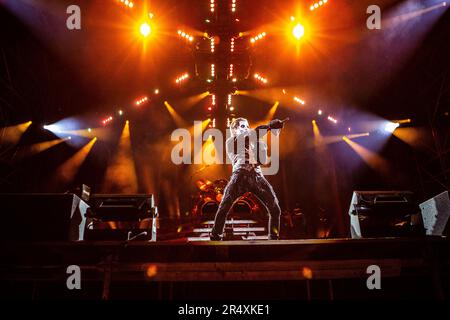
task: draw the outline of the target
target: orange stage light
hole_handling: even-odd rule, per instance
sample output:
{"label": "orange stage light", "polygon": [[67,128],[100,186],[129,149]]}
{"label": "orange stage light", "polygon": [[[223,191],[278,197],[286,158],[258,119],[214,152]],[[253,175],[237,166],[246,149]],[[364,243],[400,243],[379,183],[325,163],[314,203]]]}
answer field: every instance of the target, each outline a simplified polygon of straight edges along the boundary
{"label": "orange stage light", "polygon": [[144,38],[145,36],[145,38],[149,36],[152,30],[151,31],[151,26],[146,22],[145,22],[140,25],[140,33]]}

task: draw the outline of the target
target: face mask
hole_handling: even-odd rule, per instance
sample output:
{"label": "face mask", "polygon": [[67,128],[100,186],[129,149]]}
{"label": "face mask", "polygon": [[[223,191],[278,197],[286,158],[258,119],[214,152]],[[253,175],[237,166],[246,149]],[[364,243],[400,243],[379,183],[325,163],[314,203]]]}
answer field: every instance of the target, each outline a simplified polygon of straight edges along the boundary
{"label": "face mask", "polygon": [[250,130],[249,125],[247,121],[240,121],[238,126],[235,130],[236,135],[237,135],[248,132]]}

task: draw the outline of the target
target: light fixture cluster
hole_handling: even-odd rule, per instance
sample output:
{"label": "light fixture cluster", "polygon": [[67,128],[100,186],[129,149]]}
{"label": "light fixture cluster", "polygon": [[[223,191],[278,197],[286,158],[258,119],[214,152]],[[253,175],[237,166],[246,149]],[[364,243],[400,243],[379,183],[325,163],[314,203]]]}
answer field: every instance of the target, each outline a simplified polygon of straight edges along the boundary
{"label": "light fixture cluster", "polygon": [[255,73],[254,78],[261,82],[265,84],[269,83],[268,82],[267,78],[266,78],[262,76],[257,73]]}
{"label": "light fixture cluster", "polygon": [[295,96],[294,98],[294,102],[295,101],[302,105],[305,105],[305,101]]}
{"label": "light fixture cluster", "polygon": [[210,11],[213,12],[215,11],[215,0],[210,0]]}
{"label": "light fixture cluster", "polygon": [[187,73],[184,74],[178,77],[175,81],[178,85],[179,84],[184,81],[188,78],[189,78],[189,74]]}
{"label": "light fixture cluster", "polygon": [[148,101],[148,97],[144,96],[146,97],[144,97],[140,99],[135,102],[136,106],[139,106],[144,103]]}
{"label": "light fixture cluster", "polygon": [[104,125],[105,125],[113,120],[113,118],[114,117],[110,116],[109,117],[103,120],[102,123]]}
{"label": "light fixture cluster", "polygon": [[213,77],[214,79],[215,75],[215,65],[213,64],[211,64],[211,77]]}
{"label": "light fixture cluster", "polygon": [[134,3],[132,1],[126,0],[120,0],[121,3],[125,6],[129,8],[133,8],[134,7]]}
{"label": "light fixture cluster", "polygon": [[235,44],[235,39],[236,38],[232,37],[230,43],[230,52],[234,52]]}
{"label": "light fixture cluster", "polygon": [[266,32],[262,32],[256,36],[251,38],[250,41],[253,44],[265,37],[267,34]]}
{"label": "light fixture cluster", "polygon": [[329,117],[327,118],[329,121],[335,123],[333,124],[337,124],[338,120],[331,116],[327,116]]}
{"label": "light fixture cluster", "polygon": [[319,1],[315,3],[310,6],[310,11],[313,11],[317,9],[327,3],[328,3],[328,0],[323,0]]}
{"label": "light fixture cluster", "polygon": [[234,65],[232,64],[230,64],[229,69],[229,78],[232,78],[234,73]]}
{"label": "light fixture cluster", "polygon": [[[333,123],[333,124],[337,124],[338,122],[338,121],[334,116],[330,115],[328,115],[327,118],[327,120]],[[320,108],[317,112],[318,117],[319,116],[323,116],[324,115],[324,111],[321,109]],[[349,132],[351,132],[351,127],[348,127],[347,130]]]}
{"label": "light fixture cluster", "polygon": [[211,37],[210,40],[210,49],[211,53],[214,53],[215,51],[215,41],[214,37]]}
{"label": "light fixture cluster", "polygon": [[178,30],[178,35],[183,38],[190,42],[192,42],[194,39],[195,38],[191,35],[181,30]]}
{"label": "light fixture cluster", "polygon": [[231,10],[232,12],[236,12],[237,2],[237,0],[232,0],[231,6]]}

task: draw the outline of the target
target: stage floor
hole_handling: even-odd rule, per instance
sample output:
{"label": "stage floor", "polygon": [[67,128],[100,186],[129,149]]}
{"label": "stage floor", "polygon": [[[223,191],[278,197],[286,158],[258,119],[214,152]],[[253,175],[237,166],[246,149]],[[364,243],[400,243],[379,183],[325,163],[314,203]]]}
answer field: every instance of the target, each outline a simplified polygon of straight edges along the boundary
{"label": "stage floor", "polygon": [[366,239],[328,239],[261,241],[185,242],[90,242],[84,241],[78,242],[14,243],[3,243],[1,253],[1,270],[0,281],[9,287],[19,283],[57,283],[64,284],[67,278],[67,266],[76,265],[81,268],[83,281],[101,284],[103,297],[110,297],[110,288],[115,284],[169,283],[171,287],[176,283],[235,283],[239,282],[252,283],[289,283],[329,281],[327,287],[335,280],[355,280],[364,285],[368,275],[367,268],[372,265],[380,267],[382,279],[420,279],[427,284],[432,294],[439,297],[448,296],[450,273],[450,240],[443,237],[429,237],[412,239],[400,238]]}

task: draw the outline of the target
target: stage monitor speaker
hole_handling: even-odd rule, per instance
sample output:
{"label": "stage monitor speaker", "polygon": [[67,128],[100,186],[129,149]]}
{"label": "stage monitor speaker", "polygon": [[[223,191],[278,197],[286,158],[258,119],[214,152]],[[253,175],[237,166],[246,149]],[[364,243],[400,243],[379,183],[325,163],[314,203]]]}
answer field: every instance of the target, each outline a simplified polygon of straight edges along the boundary
{"label": "stage monitor speaker", "polygon": [[423,223],[425,230],[426,235],[431,235],[440,236],[449,234],[449,224],[448,222],[450,214],[450,202],[449,193],[450,192],[446,191],[424,202],[419,205],[421,210],[422,215]]}
{"label": "stage monitor speaker", "polygon": [[3,242],[60,241],[75,241],[84,240],[84,235],[86,220],[85,216],[88,205],[75,194],[0,194],[0,205],[2,216],[0,239]]}
{"label": "stage monitor speaker", "polygon": [[95,194],[90,196],[90,202],[91,206],[88,211],[87,218],[88,218],[86,238],[93,241],[108,240],[112,241],[115,240],[141,240],[156,241],[158,211],[155,205],[154,196],[150,194],[137,194],[133,195],[113,194]]}
{"label": "stage monitor speaker", "polygon": [[420,211],[418,206],[413,202],[413,193],[408,191],[354,191],[349,209],[351,238],[382,237],[395,237],[419,235],[423,234],[423,228],[420,219]]}

